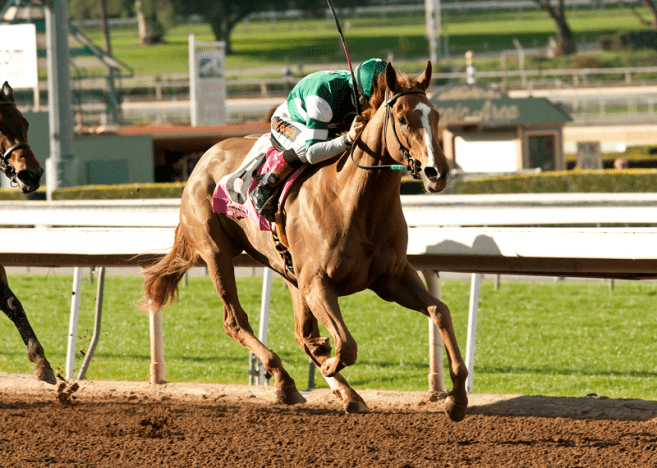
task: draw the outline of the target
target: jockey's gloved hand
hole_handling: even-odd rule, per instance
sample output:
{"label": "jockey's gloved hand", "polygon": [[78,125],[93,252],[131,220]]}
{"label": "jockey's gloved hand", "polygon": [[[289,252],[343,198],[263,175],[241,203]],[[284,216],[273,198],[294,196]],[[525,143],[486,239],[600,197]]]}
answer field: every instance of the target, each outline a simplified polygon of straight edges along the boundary
{"label": "jockey's gloved hand", "polygon": [[352,123],[351,127],[348,133],[348,137],[351,143],[353,143],[364,128],[367,122],[364,116],[360,115],[357,115]]}

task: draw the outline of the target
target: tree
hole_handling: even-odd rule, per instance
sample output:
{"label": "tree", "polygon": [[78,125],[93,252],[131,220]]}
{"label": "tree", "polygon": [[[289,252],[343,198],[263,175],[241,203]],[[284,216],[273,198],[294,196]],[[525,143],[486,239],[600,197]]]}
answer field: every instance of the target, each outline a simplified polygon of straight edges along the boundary
{"label": "tree", "polygon": [[657,2],[654,0],[639,0],[642,5],[648,9],[651,16],[653,16],[651,20],[646,19],[635,9],[634,5],[630,5],[633,13],[638,19],[642,24],[649,26],[653,29],[657,30]]}
{"label": "tree", "polygon": [[[98,0],[69,0],[69,11],[71,19],[76,20],[93,19],[98,17],[99,12],[98,7],[99,7]],[[103,0],[106,5],[105,7],[108,17],[127,17],[133,15],[134,4],[134,0]]]}
{"label": "tree", "polygon": [[[252,13],[267,11],[280,11],[297,8],[305,11],[311,15],[317,12],[319,2],[309,2],[302,0],[171,0],[177,13],[184,16],[193,15],[199,15],[209,24],[215,37],[219,41],[224,41],[226,45],[226,54],[233,54],[230,38],[231,33],[234,27]],[[347,5],[351,7],[367,3],[368,0],[356,0],[349,2],[345,0],[332,0],[335,6]],[[322,9],[329,7],[325,3]]]}
{"label": "tree", "polygon": [[555,55],[569,55],[575,53],[576,51],[575,39],[566,19],[564,7],[564,0],[557,0],[556,8],[551,5],[551,0],[534,0],[541,8],[547,11],[549,15],[553,18],[556,24],[556,46]]}
{"label": "tree", "polygon": [[162,42],[166,28],[174,24],[173,8],[171,0],[69,0],[69,7],[71,18],[76,20],[100,18],[102,27],[104,13],[106,17],[120,17],[135,16],[137,21],[140,43],[145,44],[150,44]]}
{"label": "tree", "polygon": [[103,35],[105,46],[105,50],[107,54],[111,56],[112,52],[110,36],[107,20],[107,4],[106,0],[97,0],[99,20],[100,20],[100,24]]}
{"label": "tree", "polygon": [[135,14],[137,22],[140,43],[145,44],[153,44],[163,42],[165,27],[173,24],[173,6],[169,0],[135,0],[134,4]]}

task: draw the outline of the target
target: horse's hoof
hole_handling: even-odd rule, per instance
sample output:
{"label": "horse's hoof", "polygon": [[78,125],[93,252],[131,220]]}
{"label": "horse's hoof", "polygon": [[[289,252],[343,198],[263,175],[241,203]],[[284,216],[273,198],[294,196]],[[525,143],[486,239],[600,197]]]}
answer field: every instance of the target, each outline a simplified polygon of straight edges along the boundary
{"label": "horse's hoof", "polygon": [[356,400],[344,401],[344,409],[347,414],[366,413],[370,412],[369,408],[362,398],[358,397],[359,399]]}
{"label": "horse's hoof", "polygon": [[426,401],[430,402],[434,402],[442,400],[444,400],[449,396],[448,392],[442,391],[428,391],[425,396]]}
{"label": "horse's hoof", "polygon": [[361,396],[351,389],[347,391],[343,391],[339,389],[335,389],[333,392],[335,396],[343,400],[344,409],[346,413],[350,414],[357,413],[368,413],[370,412],[369,408]]}
{"label": "horse's hoof", "polygon": [[50,366],[46,367],[36,367],[33,373],[36,379],[43,381],[49,384],[55,385],[57,384],[57,380],[51,367]]}
{"label": "horse's hoof", "polygon": [[444,410],[445,412],[451,420],[457,422],[461,421],[465,418],[467,411],[467,397],[464,403],[457,403],[454,399],[452,395],[451,395],[446,398]]}
{"label": "horse's hoof", "polygon": [[296,388],[289,389],[286,390],[282,388],[276,388],[275,393],[277,400],[281,403],[288,405],[302,404],[306,402],[306,399],[299,393]]}

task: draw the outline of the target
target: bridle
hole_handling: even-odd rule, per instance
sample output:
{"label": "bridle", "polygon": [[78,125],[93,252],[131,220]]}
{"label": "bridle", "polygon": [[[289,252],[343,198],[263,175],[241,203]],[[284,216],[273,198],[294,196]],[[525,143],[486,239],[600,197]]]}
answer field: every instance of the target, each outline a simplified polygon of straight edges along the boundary
{"label": "bridle", "polygon": [[12,152],[18,149],[23,148],[29,148],[29,145],[25,142],[19,142],[9,148],[4,152],[0,161],[0,169],[10,181],[14,184],[17,175],[15,169],[9,162]]}
{"label": "bridle", "polygon": [[[3,152],[0,158],[0,171],[9,179],[12,186],[17,185],[16,179],[17,175],[15,168],[8,162],[13,152],[21,148],[30,148],[28,142],[20,141],[7,149]],[[15,103],[11,102],[0,102],[0,105],[15,105]]]}
{"label": "bridle", "polygon": [[385,92],[385,113],[383,131],[384,146],[388,150],[387,138],[387,134],[386,130],[388,126],[388,120],[391,123],[393,132],[399,146],[399,150],[407,161],[407,165],[398,164],[388,165],[365,166],[359,164],[354,160],[353,155],[356,141],[353,143],[350,149],[350,157],[353,163],[358,167],[363,169],[374,170],[382,169],[399,170],[408,169],[414,179],[421,179],[419,173],[421,169],[421,163],[410,155],[410,150],[403,145],[398,135],[394,119],[392,115],[392,106],[398,98],[405,95],[412,94],[426,94],[425,91],[417,88],[413,88],[394,94],[391,98],[388,88]]}

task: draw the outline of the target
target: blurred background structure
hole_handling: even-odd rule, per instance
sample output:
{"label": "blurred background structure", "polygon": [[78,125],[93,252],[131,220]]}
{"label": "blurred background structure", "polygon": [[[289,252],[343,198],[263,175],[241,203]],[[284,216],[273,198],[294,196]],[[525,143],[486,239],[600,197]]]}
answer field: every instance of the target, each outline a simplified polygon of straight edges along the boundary
{"label": "blurred background structure", "polygon": [[[69,79],[71,108],[70,117],[58,117],[74,130],[74,157],[65,185],[185,180],[201,154],[213,144],[229,136],[267,131],[266,114],[283,100],[293,85],[306,74],[323,69],[343,69],[347,67],[331,15],[322,3],[206,0],[192,3],[179,0],[69,0],[64,38],[68,45]],[[657,145],[655,102],[657,98],[657,19],[653,14],[654,0],[357,0],[335,2],[355,63],[375,55],[392,61],[397,69],[412,74],[421,71],[429,58],[434,64],[432,96],[458,85],[469,85],[498,92],[510,99],[528,99],[527,110],[545,100],[565,117],[553,139],[541,143],[540,153],[552,146],[552,163],[530,156],[532,144],[517,132],[528,127],[510,120],[498,122],[495,131],[471,116],[469,126],[443,115],[441,131],[461,125],[462,135],[444,141],[458,170],[472,164],[459,164],[458,151],[468,152],[465,140],[488,134],[484,142],[515,141],[516,169],[564,170],[576,166],[577,143],[598,142],[603,153],[622,153],[629,147],[646,146],[646,158],[629,158],[630,167],[653,166],[650,145]],[[225,44],[225,122],[191,128],[189,34],[203,42],[220,41]],[[35,24],[37,33],[38,85],[15,90],[19,107],[38,122],[38,115],[62,108],[57,101],[63,96],[50,96],[47,50],[54,40],[47,32],[47,4],[41,0],[0,0],[0,25]],[[31,125],[30,142],[46,154],[53,152],[52,129]],[[146,155],[125,155],[124,147],[152,148]],[[145,157],[154,168],[144,173],[132,160]],[[98,149],[100,134],[109,139]]]}

